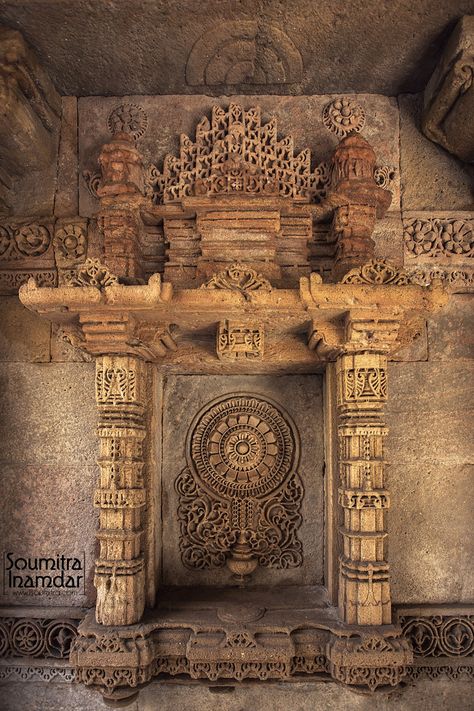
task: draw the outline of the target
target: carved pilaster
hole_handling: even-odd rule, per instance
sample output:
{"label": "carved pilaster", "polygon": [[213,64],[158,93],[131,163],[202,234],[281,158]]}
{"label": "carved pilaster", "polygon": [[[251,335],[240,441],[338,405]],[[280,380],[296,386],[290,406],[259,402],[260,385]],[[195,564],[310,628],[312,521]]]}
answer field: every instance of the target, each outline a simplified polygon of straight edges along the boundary
{"label": "carved pilaster", "polygon": [[[350,340],[349,350],[356,349],[339,357],[336,364],[337,390],[340,488],[339,503],[345,513],[342,527],[343,551],[340,560],[339,585],[339,604],[340,616],[347,624],[370,625],[382,625],[391,623],[389,570],[384,554],[384,513],[389,505],[389,496],[384,486],[384,439],[387,433],[384,423],[383,408],[387,398],[387,361],[383,341],[373,335],[372,331],[377,329],[376,323],[349,321],[347,330]],[[369,339],[380,352],[370,352]],[[386,329],[384,324],[383,333],[393,333],[393,329]],[[363,335],[372,328],[370,338]]]}
{"label": "carved pilaster", "polygon": [[100,478],[94,502],[99,509],[99,531],[97,536],[100,544],[99,558],[96,562],[95,583],[97,590],[96,617],[98,622],[105,625],[130,625],[139,621],[143,613],[145,601],[145,578],[142,546],[141,509],[145,503],[142,444],[146,433],[144,420],[146,367],[144,362],[132,356],[104,355],[96,359],[96,397],[99,415],[98,433],[100,441],[100,452],[99,456]]}

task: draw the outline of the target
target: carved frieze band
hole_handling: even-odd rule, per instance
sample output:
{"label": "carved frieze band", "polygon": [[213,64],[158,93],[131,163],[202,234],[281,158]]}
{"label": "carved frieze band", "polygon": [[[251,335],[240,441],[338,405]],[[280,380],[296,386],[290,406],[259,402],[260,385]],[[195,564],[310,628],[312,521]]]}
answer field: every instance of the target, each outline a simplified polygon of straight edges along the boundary
{"label": "carved frieze band", "polygon": [[[280,634],[272,642],[270,633],[263,647],[253,633],[246,628],[233,625],[231,633],[194,634],[194,643],[188,645],[190,630],[168,630],[165,647],[157,636],[158,651],[149,668],[118,668],[107,683],[107,673],[104,669],[80,668],[77,675],[88,683],[114,687],[144,682],[159,674],[185,674],[193,678],[262,679],[333,673],[350,684],[390,684],[388,677],[383,681],[383,669],[377,672],[377,667],[343,667],[331,670],[326,654],[329,637],[327,631],[314,629],[291,632],[291,642],[283,648]],[[67,661],[72,646],[76,658],[78,653],[90,655],[106,653],[120,655],[138,651],[136,639],[110,632],[101,636],[78,636],[78,618],[7,617],[0,617],[0,681],[20,680],[73,681],[74,673]],[[415,659],[404,671],[412,680],[424,676],[434,679],[443,676],[453,679],[474,676],[474,616],[471,608],[424,607],[417,609],[399,608],[396,612],[397,621],[401,624],[404,637],[411,642]],[[338,649],[343,641],[333,640],[337,653],[366,655],[366,661],[371,656],[393,653],[393,641],[377,637],[367,639],[352,649]],[[384,672],[397,676],[395,667]],[[184,647],[188,650],[184,656],[181,651]],[[142,646],[148,642],[140,640]]]}
{"label": "carved frieze band", "polygon": [[0,658],[18,657],[39,658],[68,659],[71,644],[77,634],[78,619],[11,617],[0,617]]}
{"label": "carved frieze band", "polygon": [[474,216],[468,212],[431,214],[423,213],[405,213],[403,217],[405,265],[411,281],[416,284],[425,285],[439,279],[447,286],[454,290],[474,287]]}

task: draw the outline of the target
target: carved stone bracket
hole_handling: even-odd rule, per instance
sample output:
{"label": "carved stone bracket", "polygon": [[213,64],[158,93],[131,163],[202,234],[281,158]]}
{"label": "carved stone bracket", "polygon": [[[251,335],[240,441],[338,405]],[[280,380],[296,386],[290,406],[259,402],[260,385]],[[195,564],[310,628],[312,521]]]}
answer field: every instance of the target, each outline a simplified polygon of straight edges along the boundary
{"label": "carved stone bracket", "polygon": [[438,65],[426,87],[424,97],[424,110],[422,120],[422,128],[426,136],[463,160],[474,162],[474,131],[472,117],[474,110],[474,89],[473,85],[474,65],[474,16],[464,16],[459,21],[446,46]]}

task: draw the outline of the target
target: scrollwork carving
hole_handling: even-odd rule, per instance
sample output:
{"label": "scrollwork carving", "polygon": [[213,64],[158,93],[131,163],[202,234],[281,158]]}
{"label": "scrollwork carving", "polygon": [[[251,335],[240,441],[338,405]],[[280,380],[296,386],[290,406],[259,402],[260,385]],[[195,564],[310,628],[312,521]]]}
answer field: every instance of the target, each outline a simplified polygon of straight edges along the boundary
{"label": "scrollwork carving", "polygon": [[439,616],[435,615],[431,617],[401,617],[400,621],[404,635],[411,641],[415,657],[474,657],[474,616]]}
{"label": "scrollwork carving", "polygon": [[300,511],[304,490],[296,470],[298,455],[297,435],[294,428],[275,406],[265,400],[251,396],[230,396],[219,401],[199,416],[188,437],[188,452],[189,466],[182,471],[176,482],[176,489],[179,495],[180,545],[183,564],[191,568],[220,567],[227,563],[229,554],[236,550],[249,556],[264,567],[289,568],[302,565],[302,546],[297,534],[302,519]]}
{"label": "scrollwork carving", "polygon": [[233,264],[215,275],[200,288],[209,289],[223,289],[238,292],[248,299],[253,291],[257,291],[270,292],[272,288],[270,283],[266,278],[259,274],[254,270],[242,264]]}
{"label": "scrollwork carving", "polygon": [[118,278],[109,271],[108,268],[97,259],[89,258],[75,269],[63,271],[63,284],[66,286],[73,286],[78,287],[91,286],[99,288],[103,288],[111,285],[118,284]]}
{"label": "scrollwork carving", "polygon": [[390,264],[385,260],[373,260],[369,263],[351,270],[342,278],[341,283],[346,284],[359,284],[376,285],[387,284],[399,286],[410,284],[410,277],[405,271]]}
{"label": "scrollwork carving", "polygon": [[68,659],[70,647],[77,634],[77,626],[80,620],[62,619],[22,618],[5,617],[0,619],[0,657],[23,657]]}

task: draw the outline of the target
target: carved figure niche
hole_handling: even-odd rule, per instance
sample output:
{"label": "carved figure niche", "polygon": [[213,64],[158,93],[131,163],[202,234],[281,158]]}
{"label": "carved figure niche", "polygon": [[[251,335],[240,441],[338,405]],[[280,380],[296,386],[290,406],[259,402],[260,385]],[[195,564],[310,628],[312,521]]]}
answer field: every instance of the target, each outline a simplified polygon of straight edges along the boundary
{"label": "carved figure niche", "polygon": [[[195,376],[193,380],[206,398],[198,398],[197,410],[186,415],[186,430],[182,419],[176,423],[185,441],[180,457],[168,454],[164,445],[164,477],[173,477],[174,494],[167,491],[170,484],[164,483],[165,510],[169,506],[176,524],[169,524],[170,517],[164,518],[164,566],[167,585],[188,576],[187,584],[222,585],[275,583],[284,584],[317,583],[316,574],[321,573],[322,565],[312,547],[315,526],[319,526],[322,539],[322,451],[320,435],[312,431],[313,423],[306,428],[301,414],[308,410],[302,408],[297,414],[293,403],[289,403],[291,412],[281,405],[288,402],[286,393],[278,393],[279,378],[239,377],[211,378]],[[316,411],[320,400],[320,385],[318,381],[305,394],[304,387],[308,378],[304,376],[286,376],[284,388],[294,389],[298,398],[315,401]],[[247,388],[229,393],[227,378]],[[171,557],[168,547],[170,535],[175,536],[175,551]],[[166,429],[175,427],[172,410]],[[273,387],[261,387],[262,379]],[[312,456],[316,471],[310,471]],[[313,454],[317,448],[321,461]],[[293,418],[294,411],[298,416],[298,424]],[[205,388],[209,379],[209,394]]]}

